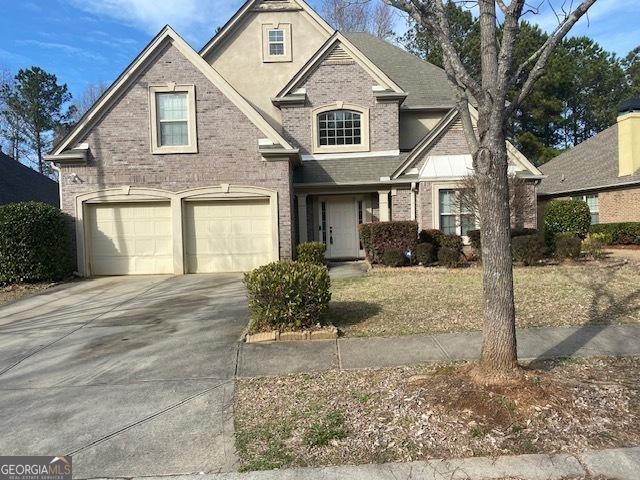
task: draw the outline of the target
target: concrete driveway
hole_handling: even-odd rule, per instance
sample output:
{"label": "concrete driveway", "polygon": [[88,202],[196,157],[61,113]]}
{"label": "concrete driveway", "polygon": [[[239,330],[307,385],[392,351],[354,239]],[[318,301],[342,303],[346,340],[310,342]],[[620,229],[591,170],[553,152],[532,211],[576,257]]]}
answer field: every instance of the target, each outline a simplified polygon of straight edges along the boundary
{"label": "concrete driveway", "polygon": [[155,475],[225,471],[233,468],[235,462],[231,405],[237,354],[237,341],[248,318],[245,293],[239,275],[192,275],[175,277],[112,277],[84,281],[0,308],[0,451],[4,455],[40,455],[73,454],[74,478]]}

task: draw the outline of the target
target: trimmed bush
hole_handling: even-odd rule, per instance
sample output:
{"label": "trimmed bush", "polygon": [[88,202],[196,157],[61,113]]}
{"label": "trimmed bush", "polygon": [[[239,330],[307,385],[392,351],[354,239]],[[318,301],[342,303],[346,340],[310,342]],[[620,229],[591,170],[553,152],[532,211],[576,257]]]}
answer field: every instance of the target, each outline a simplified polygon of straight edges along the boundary
{"label": "trimmed bush", "polygon": [[434,245],[430,243],[419,243],[416,247],[414,258],[416,262],[423,265],[427,265],[432,263],[437,259],[435,254],[436,250]]}
{"label": "trimmed bush", "polygon": [[407,250],[414,251],[418,241],[417,228],[417,222],[413,221],[392,221],[390,222],[376,222],[363,224],[359,225],[360,238],[364,248],[367,259],[373,263],[381,263],[384,252],[390,249],[399,250],[403,252]]}
{"label": "trimmed bush", "polygon": [[[470,245],[475,249],[479,257],[481,254],[481,238],[480,229],[472,230],[467,232],[467,236],[469,237]],[[511,237],[512,239],[520,236],[535,235],[538,233],[536,229],[526,228],[517,228],[515,229],[511,229]]]}
{"label": "trimmed bush", "polygon": [[544,257],[546,247],[542,238],[538,235],[521,235],[513,238],[512,241],[512,250],[513,260],[528,266],[534,265],[540,262]]}
{"label": "trimmed bush", "polygon": [[326,263],[325,255],[326,249],[326,245],[321,242],[306,242],[298,244],[297,248],[297,261],[302,262],[310,263],[318,265],[325,265]]}
{"label": "trimmed bush", "polygon": [[386,266],[393,267],[399,267],[407,264],[407,260],[403,251],[396,249],[386,249],[382,255],[382,264]]}
{"label": "trimmed bush", "polygon": [[545,209],[544,216],[544,235],[548,246],[553,247],[556,235],[565,233],[575,237],[585,238],[589,231],[591,222],[590,210],[586,202],[578,200],[553,200],[548,203]]}
{"label": "trimmed bush", "polygon": [[25,202],[3,205],[0,209],[0,283],[51,281],[63,279],[71,274],[67,226],[63,214],[59,209],[47,204],[36,202]]}
{"label": "trimmed bush", "polygon": [[640,245],[640,222],[622,222],[618,223],[612,223],[591,225],[590,233],[605,233],[610,235],[610,240],[606,243],[613,245],[619,244],[626,245]]}
{"label": "trimmed bush", "polygon": [[330,278],[326,267],[306,262],[297,262],[283,261],[273,262],[255,269],[245,274],[244,281],[248,291],[249,305],[253,321],[251,329],[255,331],[276,329],[281,331],[302,329],[320,323],[322,314],[326,312],[331,298],[330,289]]}
{"label": "trimmed bush", "polygon": [[451,268],[455,268],[459,266],[461,253],[458,249],[445,246],[441,246],[438,250],[437,258],[439,263],[443,266]]}
{"label": "trimmed bush", "polygon": [[554,254],[556,258],[561,259],[569,258],[574,259],[580,256],[582,244],[582,240],[576,236],[570,233],[560,233],[555,236],[555,243]]}
{"label": "trimmed bush", "polygon": [[463,242],[462,237],[458,235],[451,234],[449,235],[443,235],[440,241],[440,247],[442,248],[444,247],[454,249],[461,253],[463,249]]}
{"label": "trimmed bush", "polygon": [[419,232],[419,243],[428,243],[432,244],[437,252],[438,249],[441,245],[441,240],[445,235],[442,231],[435,229],[426,229]]}
{"label": "trimmed bush", "polygon": [[582,243],[582,250],[583,250],[594,258],[599,259],[604,257],[604,247],[611,243],[611,235],[607,233],[590,233],[586,239]]}

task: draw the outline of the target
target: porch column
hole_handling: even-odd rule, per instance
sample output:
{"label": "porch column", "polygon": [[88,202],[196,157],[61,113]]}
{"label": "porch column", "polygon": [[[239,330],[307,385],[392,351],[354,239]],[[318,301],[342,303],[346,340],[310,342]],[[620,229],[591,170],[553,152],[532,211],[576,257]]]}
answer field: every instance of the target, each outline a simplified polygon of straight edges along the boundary
{"label": "porch column", "polygon": [[390,192],[388,189],[383,191],[378,191],[379,199],[379,221],[389,221],[390,219],[389,200],[389,196]]}
{"label": "porch column", "polygon": [[299,241],[300,243],[307,242],[307,194],[296,194],[297,200],[298,225]]}

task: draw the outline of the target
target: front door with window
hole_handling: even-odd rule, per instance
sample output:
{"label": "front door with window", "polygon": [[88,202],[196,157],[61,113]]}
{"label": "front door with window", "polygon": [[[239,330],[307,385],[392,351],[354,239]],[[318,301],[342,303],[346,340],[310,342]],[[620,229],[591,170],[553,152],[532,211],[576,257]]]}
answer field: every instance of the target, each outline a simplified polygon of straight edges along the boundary
{"label": "front door with window", "polygon": [[327,197],[321,200],[320,205],[320,227],[321,241],[325,242],[327,246],[326,256],[331,259],[350,258],[356,258],[360,257],[360,250],[358,232],[357,228],[358,222],[358,202],[356,198],[349,196],[338,196],[334,197]]}

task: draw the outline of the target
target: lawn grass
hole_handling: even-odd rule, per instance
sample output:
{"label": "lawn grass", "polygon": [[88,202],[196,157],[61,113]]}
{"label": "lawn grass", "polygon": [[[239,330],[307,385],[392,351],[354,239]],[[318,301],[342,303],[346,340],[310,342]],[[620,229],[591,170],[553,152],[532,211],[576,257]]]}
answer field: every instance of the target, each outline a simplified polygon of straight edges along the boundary
{"label": "lawn grass", "polygon": [[[342,330],[346,336],[384,336],[481,330],[482,326],[481,305],[481,269],[477,267],[454,269],[416,267],[405,269],[386,269],[374,270],[362,277],[332,281],[332,299],[328,319]],[[592,324],[640,323],[640,268],[634,265],[614,266],[601,263],[591,263],[536,267],[515,267],[514,281],[517,323],[518,327],[564,326]]]}
{"label": "lawn grass", "polygon": [[519,383],[507,386],[486,388],[469,381],[467,364],[449,364],[372,370],[330,371],[274,377],[237,380],[234,401],[236,444],[242,470],[422,460],[433,458],[453,458],[540,453],[577,452],[590,449],[636,446],[640,444],[640,393],[637,380],[640,376],[640,358],[604,359],[578,359],[545,361],[530,366]]}

